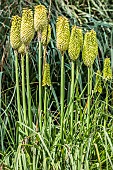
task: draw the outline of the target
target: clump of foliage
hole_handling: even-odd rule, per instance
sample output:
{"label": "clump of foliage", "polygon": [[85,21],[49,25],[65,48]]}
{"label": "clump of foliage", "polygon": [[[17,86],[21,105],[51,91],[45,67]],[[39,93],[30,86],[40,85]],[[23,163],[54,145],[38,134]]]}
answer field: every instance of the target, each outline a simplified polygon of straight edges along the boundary
{"label": "clump of foliage", "polygon": [[70,0],[64,1],[39,1],[35,0],[27,1],[12,1],[4,1],[1,5],[0,14],[0,35],[1,39],[0,46],[2,50],[0,52],[1,56],[0,73],[0,126],[1,130],[0,141],[0,168],[5,169],[17,169],[21,170],[25,169],[55,169],[74,169],[72,170],[91,169],[109,170],[113,169],[113,138],[112,134],[113,130],[113,113],[112,70],[112,44],[113,28],[111,11],[112,7],[109,0],[103,1],[74,1]]}

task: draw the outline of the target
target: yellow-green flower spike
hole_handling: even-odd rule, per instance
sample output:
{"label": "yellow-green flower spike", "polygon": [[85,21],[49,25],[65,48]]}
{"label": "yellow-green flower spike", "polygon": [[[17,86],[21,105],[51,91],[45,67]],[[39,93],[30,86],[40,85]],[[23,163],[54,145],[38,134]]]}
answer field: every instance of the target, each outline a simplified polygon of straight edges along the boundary
{"label": "yellow-green flower spike", "polygon": [[57,20],[56,27],[56,36],[57,40],[56,45],[57,43],[57,48],[62,52],[66,51],[68,49],[70,36],[69,23],[67,18],[62,16],[59,16]]}
{"label": "yellow-green flower spike", "polygon": [[81,48],[83,44],[83,37],[82,30],[79,28],[75,26],[73,26],[72,29],[69,43],[69,47],[68,52],[70,57],[74,62],[79,56],[79,55]]}
{"label": "yellow-green flower spike", "polygon": [[22,14],[21,29],[21,38],[22,44],[23,42],[26,46],[29,45],[29,44],[33,38],[34,34],[34,27],[33,14],[32,10],[27,8],[24,8]]}
{"label": "yellow-green flower spike", "polygon": [[84,63],[87,67],[91,67],[92,63],[93,64],[96,57],[98,53],[98,45],[96,36],[96,32],[93,30],[90,31],[85,34],[83,49],[82,54],[83,61]]}
{"label": "yellow-green flower spike", "polygon": [[23,44],[19,47],[18,52],[18,53],[23,54],[25,53],[25,45]]}
{"label": "yellow-green flower spike", "polygon": [[20,32],[21,22],[21,17],[20,17],[17,15],[12,17],[12,22],[10,34],[10,40],[12,48],[16,50],[17,49],[21,46]]}
{"label": "yellow-green flower spike", "polygon": [[[51,28],[50,23],[48,26],[43,29],[42,34],[41,41],[44,47],[45,46],[49,43],[49,42],[51,38]],[[48,28],[48,32],[47,30]]]}
{"label": "yellow-green flower spike", "polygon": [[112,79],[112,71],[110,65],[110,58],[105,58],[104,63],[103,75],[103,79],[107,80],[105,81]]}
{"label": "yellow-green flower spike", "polygon": [[94,89],[95,94],[96,92],[101,93],[102,93],[102,89],[101,80],[101,73],[99,69],[96,74],[96,83]]}
{"label": "yellow-green flower spike", "polygon": [[34,25],[35,31],[39,32],[40,30],[42,32],[45,27],[46,27],[48,22],[47,15],[47,10],[45,6],[43,5],[37,5],[36,7],[35,5],[34,16]]}
{"label": "yellow-green flower spike", "polygon": [[48,63],[45,63],[44,66],[44,71],[42,83],[42,86],[47,86],[45,85],[51,86],[51,82],[50,73],[50,67]]}

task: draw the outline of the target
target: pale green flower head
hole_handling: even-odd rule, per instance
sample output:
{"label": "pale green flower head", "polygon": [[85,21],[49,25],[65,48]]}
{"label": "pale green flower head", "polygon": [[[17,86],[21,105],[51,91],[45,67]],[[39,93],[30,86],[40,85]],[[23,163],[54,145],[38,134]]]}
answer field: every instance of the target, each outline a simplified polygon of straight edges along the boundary
{"label": "pale green flower head", "polygon": [[[44,28],[42,32],[41,43],[42,41],[43,46],[46,46],[49,42],[51,38],[51,28],[50,24]],[[48,29],[48,30],[47,31],[47,29]]]}
{"label": "pale green flower head", "polygon": [[33,38],[34,36],[34,26],[33,13],[31,9],[25,8],[24,7],[22,14],[21,29],[21,35],[20,33],[21,37],[21,40],[23,44],[28,45],[29,45],[29,44]]}
{"label": "pale green flower head", "polygon": [[34,25],[35,31],[39,32],[40,30],[42,33],[43,30],[47,25],[48,24],[47,11],[46,7],[43,5],[37,5],[36,7],[35,5],[34,14]]}
{"label": "pale green flower head", "polygon": [[21,17],[20,17],[17,15],[12,17],[12,21],[10,35],[10,41],[12,48],[16,50],[17,49],[21,46],[20,32],[21,24]]}
{"label": "pale green flower head", "polygon": [[94,89],[95,94],[96,92],[101,93],[102,93],[102,88],[101,79],[101,75],[102,77],[100,70],[98,70],[96,74],[96,83]]}
{"label": "pale green flower head", "polygon": [[73,26],[71,33],[69,44],[69,48],[68,51],[70,58],[74,61],[79,57],[80,51],[83,44],[83,37],[82,30],[76,26]]}
{"label": "pale green flower head", "polygon": [[45,85],[51,86],[51,82],[50,73],[50,65],[47,63],[45,63],[44,66],[44,71],[42,83],[42,86],[47,86]]}
{"label": "pale green flower head", "polygon": [[107,80],[105,81],[112,79],[112,71],[110,65],[110,58],[105,58],[104,63],[103,75],[103,79]]}
{"label": "pale green flower head", "polygon": [[56,29],[56,39],[57,37],[56,44],[58,49],[62,52],[64,52],[68,49],[70,36],[69,23],[67,18],[62,16],[60,16],[57,18]]}
{"label": "pale green flower head", "polygon": [[96,36],[96,32],[93,30],[89,31],[85,34],[83,49],[82,54],[83,61],[84,63],[87,67],[91,67],[92,64],[93,66],[94,61],[97,56],[98,52],[98,45]]}

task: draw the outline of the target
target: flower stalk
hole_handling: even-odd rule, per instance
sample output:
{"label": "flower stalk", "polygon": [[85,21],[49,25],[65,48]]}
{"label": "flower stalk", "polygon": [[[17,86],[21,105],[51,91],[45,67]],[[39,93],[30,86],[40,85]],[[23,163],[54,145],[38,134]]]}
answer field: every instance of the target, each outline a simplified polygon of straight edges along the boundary
{"label": "flower stalk", "polygon": [[92,66],[96,57],[98,53],[98,45],[96,36],[96,32],[93,30],[89,31],[85,34],[83,49],[82,54],[83,61],[84,63],[88,68],[88,107],[87,122],[87,129],[89,132],[89,127],[90,111],[91,99],[92,83]]}
{"label": "flower stalk", "polygon": [[39,65],[38,69],[39,75],[39,118],[40,126],[40,130],[42,130],[42,114],[41,116],[42,112],[42,55],[41,42],[41,32],[38,33],[39,48]]}
{"label": "flower stalk", "polygon": [[91,92],[90,94],[91,90],[90,88],[91,86],[90,80],[91,82],[90,78],[91,80],[90,75],[91,69],[92,68],[88,67],[88,108],[87,121],[87,131],[89,129],[89,125],[90,113],[90,104]]}
{"label": "flower stalk", "polygon": [[[25,90],[25,79],[24,66],[24,56],[25,55],[21,54],[21,63],[22,77],[22,94],[23,102],[23,106],[24,120],[25,124],[27,124],[27,120],[26,109],[26,103]],[[26,128],[25,131],[27,134]]]}
{"label": "flower stalk", "polygon": [[75,68],[75,64],[73,60],[71,63],[71,86],[70,99],[72,99],[72,103],[70,107],[71,121],[70,127],[70,131],[71,137],[73,134],[73,113],[74,109],[73,111],[74,104],[74,100],[73,102],[74,96],[74,76]]}
{"label": "flower stalk", "polygon": [[39,116],[40,132],[42,129],[42,48],[41,43],[42,35],[42,31],[43,31],[45,27],[47,27],[48,22],[47,15],[47,10],[45,6],[41,5],[37,5],[36,7],[35,5],[34,18],[34,25],[35,31],[36,31],[38,35],[39,49],[39,56],[38,60],[39,68],[38,66],[39,82],[39,110],[38,108],[39,112]]}
{"label": "flower stalk", "polygon": [[[25,45],[26,62],[26,73],[27,89],[27,97],[28,113],[28,124],[30,127],[31,129],[32,127],[32,120],[31,105],[31,92],[29,78],[29,61],[28,48],[30,43],[33,38],[34,34],[34,29],[33,14],[32,10],[27,8],[24,8],[22,14],[21,29],[20,35],[22,43]],[[26,122],[27,124],[27,119]]]}
{"label": "flower stalk", "polygon": [[112,79],[112,71],[110,65],[110,58],[105,58],[104,63],[103,76],[104,81],[105,79],[106,93],[106,97],[105,102],[106,100],[106,105],[105,110],[106,108],[106,114],[104,124],[105,128],[106,126],[106,120],[108,119],[107,114],[108,116],[108,81]]}
{"label": "flower stalk", "polygon": [[64,118],[64,92],[65,86],[65,82],[64,78],[65,80],[64,74],[65,76],[64,61],[64,52],[68,49],[70,36],[69,23],[67,18],[62,16],[59,16],[57,20],[56,27],[56,35],[57,39],[56,43],[57,47],[60,51],[62,56],[61,57],[61,82],[60,97],[61,111],[60,116],[61,132],[61,142],[63,145],[64,137],[63,132],[64,124],[63,126],[64,122],[63,124]]}
{"label": "flower stalk", "polygon": [[29,125],[32,129],[32,119],[31,106],[31,91],[29,79],[29,60],[28,51],[26,48],[26,74],[27,88],[27,94],[28,108],[28,115],[29,121]]}
{"label": "flower stalk", "polygon": [[[70,132],[72,137],[73,135],[73,116],[74,108],[73,110],[74,102],[74,91],[75,93],[74,83],[75,79],[74,81],[75,64],[75,61],[78,59],[80,52],[81,49],[83,44],[83,37],[82,30],[76,26],[73,26],[72,29],[69,43],[69,47],[68,51],[71,61],[71,87],[70,96],[70,100],[72,100],[72,102],[70,108],[71,121],[70,122]],[[76,75],[76,79],[78,82],[78,75],[77,73]],[[77,72],[78,74],[78,65],[77,67]]]}
{"label": "flower stalk", "polygon": [[[22,121],[21,114],[21,110],[20,97],[20,93],[19,84],[19,80],[18,67],[18,54],[16,50],[14,51],[15,55],[15,66],[16,80],[16,84],[17,98],[17,103],[18,113],[18,117],[20,124]],[[17,144],[19,139],[20,141],[20,135],[17,134],[18,137],[17,142]]]}

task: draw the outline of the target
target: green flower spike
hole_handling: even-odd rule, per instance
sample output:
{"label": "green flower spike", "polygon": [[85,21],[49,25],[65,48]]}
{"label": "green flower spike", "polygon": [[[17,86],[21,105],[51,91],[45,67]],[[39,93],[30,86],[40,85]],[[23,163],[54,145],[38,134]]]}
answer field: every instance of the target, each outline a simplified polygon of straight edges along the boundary
{"label": "green flower spike", "polygon": [[80,51],[83,44],[83,37],[82,30],[81,29],[76,27],[77,26],[73,26],[72,29],[70,39],[68,52],[70,57],[74,62],[79,56]]}
{"label": "green flower spike", "polygon": [[17,15],[12,17],[12,22],[10,34],[10,39],[11,45],[15,51],[17,49],[21,46],[20,32],[21,22],[21,17],[20,17]]}
{"label": "green flower spike", "polygon": [[21,36],[22,44],[23,42],[26,46],[29,45],[29,44],[33,38],[34,34],[34,26],[33,17],[33,13],[31,9],[25,8],[24,7],[22,14],[21,29]]}
{"label": "green flower spike", "polygon": [[[41,43],[42,41],[43,46],[46,46],[49,42],[51,38],[51,27],[49,23],[48,27],[47,27],[46,27],[43,29],[42,34]],[[48,28],[48,32],[47,29],[47,28]]]}
{"label": "green flower spike", "polygon": [[42,32],[45,27],[46,27],[48,23],[47,14],[47,10],[45,6],[41,5],[37,5],[36,7],[35,5],[34,18],[34,25],[35,31],[39,32],[40,30]]}
{"label": "green flower spike", "polygon": [[105,81],[112,79],[112,71],[110,65],[110,58],[105,58],[104,63],[103,75],[103,79],[107,80]]}
{"label": "green flower spike", "polygon": [[83,47],[82,56],[84,64],[88,67],[92,67],[90,66],[93,64],[96,57],[98,53],[98,45],[96,36],[96,32],[93,30],[90,31],[85,34],[84,44]]}
{"label": "green flower spike", "polygon": [[50,73],[50,67],[48,63],[45,63],[44,68],[44,72],[43,77],[42,86],[47,86],[45,85],[51,86],[51,82]]}
{"label": "green flower spike", "polygon": [[69,23],[67,18],[62,16],[59,16],[57,20],[56,26],[56,30],[57,44],[57,48],[62,52],[66,51],[68,49],[70,36]]}
{"label": "green flower spike", "polygon": [[95,94],[96,92],[101,93],[102,93],[102,89],[101,80],[101,73],[99,69],[96,74],[96,83],[94,89]]}

